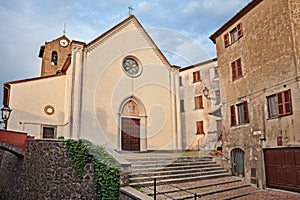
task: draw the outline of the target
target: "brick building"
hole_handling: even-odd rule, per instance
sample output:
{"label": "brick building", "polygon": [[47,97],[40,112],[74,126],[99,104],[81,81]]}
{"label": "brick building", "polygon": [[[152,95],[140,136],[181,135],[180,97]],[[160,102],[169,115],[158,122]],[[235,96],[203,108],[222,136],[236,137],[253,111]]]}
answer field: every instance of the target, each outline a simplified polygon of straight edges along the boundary
{"label": "brick building", "polygon": [[223,153],[228,159],[223,158],[222,163],[227,169],[231,169],[234,174],[245,177],[247,181],[257,184],[261,187],[271,187],[300,192],[300,106],[300,50],[300,0],[253,0],[214,33],[209,38],[216,44],[220,77],[223,120]]}

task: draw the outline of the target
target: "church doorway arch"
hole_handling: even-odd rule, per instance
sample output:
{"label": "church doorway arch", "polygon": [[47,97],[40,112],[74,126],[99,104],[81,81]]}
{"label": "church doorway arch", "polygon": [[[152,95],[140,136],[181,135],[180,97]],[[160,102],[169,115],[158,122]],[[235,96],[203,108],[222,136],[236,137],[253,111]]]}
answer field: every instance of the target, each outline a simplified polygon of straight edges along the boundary
{"label": "church doorway arch", "polygon": [[120,108],[119,131],[120,144],[119,143],[121,151],[146,151],[147,147],[146,132],[146,119],[145,110],[143,105],[141,101],[135,97],[131,97],[124,100]]}

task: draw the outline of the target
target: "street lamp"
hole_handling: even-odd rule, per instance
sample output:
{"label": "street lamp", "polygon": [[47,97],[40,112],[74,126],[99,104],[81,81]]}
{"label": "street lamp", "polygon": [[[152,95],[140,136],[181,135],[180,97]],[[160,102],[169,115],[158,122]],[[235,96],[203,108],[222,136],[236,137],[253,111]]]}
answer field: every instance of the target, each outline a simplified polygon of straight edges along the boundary
{"label": "street lamp", "polygon": [[1,107],[2,120],[4,120],[0,122],[3,123],[4,123],[4,129],[7,129],[7,122],[9,118],[12,111],[9,106],[5,105],[5,107],[4,105],[2,109]]}
{"label": "street lamp", "polygon": [[208,98],[209,94],[209,90],[206,86],[203,90],[203,93],[206,98]]}

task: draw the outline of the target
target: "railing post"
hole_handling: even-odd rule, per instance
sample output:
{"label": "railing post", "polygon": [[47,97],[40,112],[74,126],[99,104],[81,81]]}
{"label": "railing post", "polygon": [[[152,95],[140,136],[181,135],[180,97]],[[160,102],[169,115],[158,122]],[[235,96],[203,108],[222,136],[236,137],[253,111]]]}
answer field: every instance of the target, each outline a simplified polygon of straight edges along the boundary
{"label": "railing post", "polygon": [[195,193],[194,196],[194,200],[197,200],[197,193]]}
{"label": "railing post", "polygon": [[154,200],[156,200],[156,178],[154,178]]}

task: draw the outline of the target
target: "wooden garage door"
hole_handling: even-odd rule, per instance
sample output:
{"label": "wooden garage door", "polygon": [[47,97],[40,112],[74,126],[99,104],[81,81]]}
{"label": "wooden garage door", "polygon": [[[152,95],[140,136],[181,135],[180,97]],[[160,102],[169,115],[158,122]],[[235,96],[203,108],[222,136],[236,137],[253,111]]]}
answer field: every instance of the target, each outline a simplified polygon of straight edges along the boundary
{"label": "wooden garage door", "polygon": [[139,151],[140,149],[140,119],[128,118],[122,118],[122,130],[121,134],[122,146],[122,150],[135,151]]}
{"label": "wooden garage door", "polygon": [[300,148],[286,148],[282,149],[264,149],[265,163],[266,177],[267,187],[282,189],[291,191],[300,192]]}

